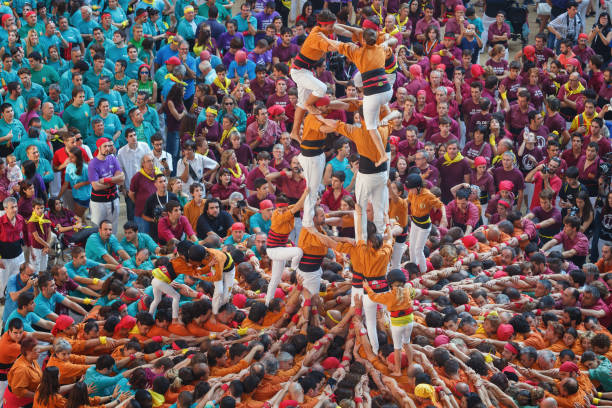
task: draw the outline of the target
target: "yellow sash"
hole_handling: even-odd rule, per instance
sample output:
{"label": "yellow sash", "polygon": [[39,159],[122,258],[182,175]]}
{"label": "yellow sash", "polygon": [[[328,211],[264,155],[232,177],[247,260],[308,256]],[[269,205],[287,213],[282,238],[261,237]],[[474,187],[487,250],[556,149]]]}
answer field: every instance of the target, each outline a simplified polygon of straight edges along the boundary
{"label": "yellow sash", "polygon": [[576,94],[582,93],[585,89],[583,85],[579,81],[579,84],[578,89],[574,90],[571,90],[569,87],[569,82],[564,85],[566,93],[566,96],[570,96]]}
{"label": "yellow sash", "polygon": [[162,406],[165,402],[165,396],[154,391],[150,389],[148,390],[151,395],[152,399],[152,406],[155,408]]}
{"label": "yellow sash", "polygon": [[42,231],[44,231],[44,224],[47,223],[51,223],[51,221],[44,218],[44,214],[43,216],[39,216],[34,212],[33,212],[30,219],[28,220],[29,224],[34,222],[38,223],[41,230]]}
{"label": "yellow sash", "polygon": [[223,145],[224,142],[228,135],[234,131],[238,132],[238,131],[236,127],[233,127],[229,130],[223,130],[221,138],[218,144]]}
{"label": "yellow sash", "polygon": [[[155,181],[155,177],[153,177],[149,176],[142,168],[139,171],[139,173],[143,175],[146,178],[151,181]],[[154,167],[154,175],[162,174],[162,173],[160,169],[156,167]]]}
{"label": "yellow sash", "polygon": [[450,159],[450,158],[447,152],[446,154],[445,152],[444,157],[445,160],[443,164],[445,166],[450,166],[451,164],[459,162],[464,159],[463,154],[462,156],[461,152],[458,152],[456,157],[454,159]]}
{"label": "yellow sash", "polygon": [[242,170],[238,163],[236,163],[236,170],[235,172],[232,168],[228,168],[228,169],[234,178],[241,178],[242,174]]}
{"label": "yellow sash", "polygon": [[229,94],[229,87],[231,83],[231,81],[227,78],[225,78],[225,84],[222,84],[218,77],[216,78],[215,78],[213,82],[218,88],[222,90],[227,94]]}
{"label": "yellow sash", "polygon": [[187,86],[187,83],[180,80],[172,74],[170,73],[163,78],[168,79],[169,79],[174,82],[180,84],[184,86]]}

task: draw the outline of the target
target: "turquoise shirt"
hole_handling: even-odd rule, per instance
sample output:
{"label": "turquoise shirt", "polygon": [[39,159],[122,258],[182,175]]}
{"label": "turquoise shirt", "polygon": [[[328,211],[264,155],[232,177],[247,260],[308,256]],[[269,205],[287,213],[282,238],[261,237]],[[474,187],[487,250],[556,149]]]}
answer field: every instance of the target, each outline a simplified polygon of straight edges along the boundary
{"label": "turquoise shirt", "polygon": [[599,381],[602,387],[604,392],[608,392],[612,391],[612,363],[604,356],[597,356],[599,361],[599,365],[597,368],[588,370],[590,379]]}
{"label": "turquoise shirt", "polygon": [[50,183],[54,178],[54,174],[53,169],[50,162],[44,158],[40,157],[38,165],[36,169],[36,172],[41,175],[45,183]]}
{"label": "turquoise shirt", "polygon": [[85,181],[89,181],[88,174],[88,167],[86,163],[83,163],[83,167],[82,171],[80,175],[77,174],[77,169],[75,163],[69,163],[65,170],[65,179],[70,185],[72,189],[72,194],[74,198],[83,201],[88,201],[91,197],[91,193],[92,189],[91,184],[88,184],[76,189],[73,187],[78,183],[80,183]]}
{"label": "turquoise shirt", "polygon": [[98,106],[100,100],[104,98],[108,101],[111,109],[115,107],[119,108],[124,106],[123,101],[121,94],[117,91],[110,89],[108,94],[101,91],[97,92],[94,98],[94,107]]}
{"label": "turquoise shirt", "polygon": [[43,318],[47,316],[52,313],[55,313],[55,309],[57,304],[62,302],[66,298],[57,292],[54,292],[50,298],[48,299],[40,293],[34,300],[35,306],[34,313]]}
{"label": "turquoise shirt", "polygon": [[85,278],[89,277],[88,273],[88,269],[93,268],[101,264],[100,263],[89,259],[87,259],[86,264],[79,267],[75,269],[73,261],[71,261],[64,265],[67,270],[68,276],[73,279],[77,276]]}
{"label": "turquoise shirt", "polygon": [[113,75],[112,72],[105,68],[103,68],[99,75],[95,73],[92,66],[83,76],[85,84],[91,88],[93,92],[98,92],[99,86],[99,81],[101,76],[106,76],[110,79]]}
{"label": "turquoise shirt", "polygon": [[[237,23],[237,31],[242,33],[249,29],[248,25],[249,21],[253,27],[257,29],[257,21],[255,17],[251,15],[248,21],[243,18],[240,13],[233,18]],[[250,35],[244,35],[244,39],[245,47],[248,51],[252,51],[255,47],[254,36],[249,34]]]}
{"label": "turquoise shirt", "polygon": [[8,103],[13,106],[14,114],[15,118],[18,119],[25,111],[27,107],[27,103],[23,96],[18,96],[16,100],[14,100],[10,97],[6,97],[4,100],[5,103]]}
{"label": "turquoise shirt", "polygon": [[24,317],[20,314],[15,309],[8,317],[5,322],[5,326],[4,331],[8,331],[9,322],[16,318],[20,319],[23,324],[23,330],[26,332],[32,332],[37,331],[31,326],[37,323],[42,319],[36,313],[30,312]]}
{"label": "turquoise shirt", "polygon": [[98,232],[93,234],[88,238],[85,249],[87,258],[100,263],[106,263],[102,256],[106,255],[117,256],[119,251],[123,249],[123,248],[115,236],[111,235],[105,243],[101,238]]}
{"label": "turquoise shirt", "polygon": [[51,162],[53,158],[53,153],[49,147],[48,144],[39,139],[34,139],[26,137],[21,142],[15,149],[13,153],[18,161],[23,162],[27,160],[26,150],[29,146],[34,145],[37,147],[41,157]]}
{"label": "turquoise shirt", "polygon": [[149,234],[141,233],[137,233],[138,243],[138,249],[133,243],[126,241],[128,240],[124,237],[120,243],[123,248],[128,254],[131,257],[135,256],[138,251],[145,248],[148,249],[151,255],[155,255],[155,251],[159,246],[151,237]]}
{"label": "turquoise shirt", "polygon": [[94,366],[88,368],[85,374],[84,381],[87,385],[96,385],[96,390],[92,393],[90,393],[89,397],[98,396],[111,396],[116,385],[125,386],[129,387],[128,383],[128,379],[121,375],[117,375],[113,377],[104,375],[99,373]]}
{"label": "turquoise shirt", "polygon": [[84,104],[77,108],[74,104],[69,105],[64,111],[62,117],[64,122],[68,127],[73,126],[78,129],[83,137],[85,137],[90,134],[91,126],[91,111],[89,105]]}
{"label": "turquoise shirt", "polygon": [[58,48],[58,53],[61,46],[61,41],[57,35],[53,34],[50,38],[44,35],[39,37],[39,44],[42,46],[43,50],[43,57],[48,58],[49,56],[49,51],[50,46],[54,45]]}
{"label": "turquoise shirt", "polygon": [[193,20],[194,26],[183,17],[179,22],[178,27],[178,34],[182,36],[186,40],[191,40],[195,39],[195,33],[198,25],[205,20],[202,16],[196,15]]}
{"label": "turquoise shirt", "polygon": [[137,59],[133,62],[128,59],[127,62],[127,67],[125,73],[125,75],[131,79],[138,79],[138,70],[140,66],[144,64],[143,60]]}
{"label": "turquoise shirt", "polygon": [[249,222],[250,228],[252,233],[256,227],[260,228],[261,232],[268,233],[271,227],[271,219],[266,221],[262,219],[261,212],[260,214],[259,212],[252,215],[249,220]]}
{"label": "turquoise shirt", "polygon": [[114,63],[120,59],[128,60],[127,53],[127,45],[124,46],[120,48],[113,44],[113,45],[106,49],[106,57],[112,61]]}
{"label": "turquoise shirt", "polygon": [[335,157],[328,162],[332,168],[332,172],[343,172],[345,175],[345,180],[342,187],[346,188],[350,185],[353,175],[352,170],[351,172],[348,159],[344,158],[342,162],[341,162]]}
{"label": "turquoise shirt", "polygon": [[[9,124],[3,119],[0,119],[0,136],[6,136],[11,130],[13,133],[12,143],[15,144],[20,143],[21,139],[25,137],[26,133],[25,129],[22,124],[19,120],[15,119]],[[3,144],[7,144],[5,141]]]}
{"label": "turquoise shirt", "polygon": [[83,40],[80,33],[76,28],[72,27],[68,27],[65,31],[61,32],[62,36],[67,42],[75,44],[82,44]]}
{"label": "turquoise shirt", "polygon": [[22,86],[22,93],[21,97],[23,97],[26,103],[26,109],[27,107],[27,101],[31,98],[37,98],[41,101],[45,100],[47,96],[44,88],[40,85],[36,83],[32,82],[31,87],[28,91]]}

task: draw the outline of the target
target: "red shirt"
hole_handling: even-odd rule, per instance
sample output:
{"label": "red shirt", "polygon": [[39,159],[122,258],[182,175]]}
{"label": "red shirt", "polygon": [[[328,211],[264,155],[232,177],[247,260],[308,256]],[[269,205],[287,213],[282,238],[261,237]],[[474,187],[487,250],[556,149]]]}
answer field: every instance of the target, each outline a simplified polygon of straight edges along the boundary
{"label": "red shirt", "polygon": [[350,196],[350,193],[343,188],[342,188],[340,193],[337,199],[334,195],[334,192],[331,186],[328,186],[321,198],[321,204],[325,205],[332,211],[336,211],[340,210],[341,199],[345,196]]}
{"label": "red shirt", "polygon": [[27,232],[29,237],[30,247],[38,249],[43,249],[43,245],[34,239],[33,233],[37,232],[39,236],[42,240],[47,241],[49,237],[50,231],[51,223],[42,223],[42,231],[38,222],[27,222],[26,227]]}
{"label": "red shirt", "polygon": [[6,214],[5,214],[0,217],[0,257],[7,259],[11,259],[19,256],[22,252],[21,241],[24,237],[24,231],[25,223],[24,219],[21,215],[16,214],[15,224],[11,223]]}
{"label": "red shirt", "polygon": [[158,224],[158,237],[161,241],[166,242],[173,238],[181,240],[184,233],[189,237],[195,234],[188,220],[185,216],[181,216],[176,226],[172,227],[168,218],[169,217],[165,217],[161,218]]}
{"label": "red shirt", "polygon": [[293,177],[289,178],[283,173],[277,180],[275,183],[277,186],[277,191],[280,190],[280,192],[290,199],[298,200],[301,196],[306,188],[306,181],[304,177],[300,181],[296,181]]}

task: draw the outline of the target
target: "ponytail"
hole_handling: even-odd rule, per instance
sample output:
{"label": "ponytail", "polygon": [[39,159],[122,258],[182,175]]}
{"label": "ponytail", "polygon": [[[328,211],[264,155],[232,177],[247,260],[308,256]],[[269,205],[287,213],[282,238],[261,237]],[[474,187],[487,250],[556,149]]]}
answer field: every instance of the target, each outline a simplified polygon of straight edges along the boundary
{"label": "ponytail", "polygon": [[394,288],[396,299],[396,303],[400,304],[404,302],[405,294],[405,288],[403,284],[401,286]]}

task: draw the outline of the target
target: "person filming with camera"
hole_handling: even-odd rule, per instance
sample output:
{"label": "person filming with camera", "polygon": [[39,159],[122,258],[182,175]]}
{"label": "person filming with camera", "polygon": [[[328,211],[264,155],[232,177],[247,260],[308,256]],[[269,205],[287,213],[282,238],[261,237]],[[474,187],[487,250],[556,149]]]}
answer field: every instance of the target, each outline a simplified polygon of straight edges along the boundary
{"label": "person filming with camera", "polygon": [[540,164],[530,171],[525,178],[525,182],[534,184],[533,194],[529,208],[531,210],[540,205],[539,196],[540,190],[549,189],[553,191],[555,195],[553,198],[553,203],[562,186],[562,179],[556,174],[561,163],[559,157],[552,157],[548,162]]}

